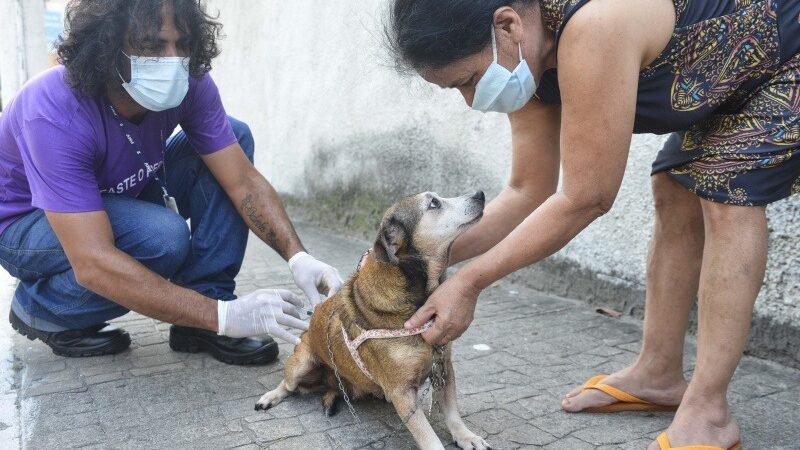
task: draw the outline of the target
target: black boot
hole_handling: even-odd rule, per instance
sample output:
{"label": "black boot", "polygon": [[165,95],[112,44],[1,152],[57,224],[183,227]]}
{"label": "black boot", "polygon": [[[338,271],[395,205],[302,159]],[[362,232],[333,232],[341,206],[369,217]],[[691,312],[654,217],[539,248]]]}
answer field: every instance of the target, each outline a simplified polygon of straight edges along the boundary
{"label": "black boot", "polygon": [[86,329],[68,330],[57,332],[47,332],[34,329],[23,322],[12,310],[9,316],[11,327],[30,340],[39,339],[51,348],[55,354],[67,357],[81,357],[117,354],[128,348],[131,342],[130,335],[125,331],[102,323]]}
{"label": "black boot", "polygon": [[170,347],[174,351],[195,353],[204,350],[217,360],[230,364],[243,365],[256,365],[269,363],[276,360],[279,351],[277,343],[269,337],[259,338],[231,338],[219,335],[210,331],[188,327],[172,325],[170,329],[170,337],[169,341]]}

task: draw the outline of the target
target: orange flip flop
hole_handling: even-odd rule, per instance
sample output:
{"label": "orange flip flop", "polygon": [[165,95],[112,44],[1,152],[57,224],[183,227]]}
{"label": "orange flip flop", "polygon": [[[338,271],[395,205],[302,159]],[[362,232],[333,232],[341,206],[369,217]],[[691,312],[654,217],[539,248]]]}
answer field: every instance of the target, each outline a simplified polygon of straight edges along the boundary
{"label": "orange flip flop", "polygon": [[[666,434],[666,432],[659,434],[656,440],[661,450],[726,450],[721,447],[701,445],[696,445],[677,447],[672,447]],[[738,442],[729,448],[727,450],[741,450],[741,442]]]}
{"label": "orange flip flop", "polygon": [[679,405],[661,405],[649,402],[638,398],[628,393],[610,385],[601,383],[602,380],[608,377],[608,375],[602,374],[591,378],[582,386],[583,390],[594,389],[601,391],[618,400],[618,402],[604,406],[586,408],[579,412],[600,413],[609,413],[629,411],[657,412],[662,411],[676,411]]}

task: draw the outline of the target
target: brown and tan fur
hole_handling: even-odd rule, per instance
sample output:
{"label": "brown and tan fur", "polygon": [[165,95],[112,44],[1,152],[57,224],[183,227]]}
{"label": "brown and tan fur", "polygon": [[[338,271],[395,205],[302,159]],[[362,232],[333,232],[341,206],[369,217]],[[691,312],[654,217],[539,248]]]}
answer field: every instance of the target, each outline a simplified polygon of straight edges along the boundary
{"label": "brown and tan fur", "polygon": [[[330,415],[335,413],[340,393],[333,369],[335,363],[349,397],[355,400],[370,395],[382,397],[393,404],[401,418],[407,419],[407,426],[420,447],[426,449],[444,448],[424,414],[423,409],[416,407],[418,389],[431,373],[434,349],[419,336],[367,340],[357,350],[375,381],[370,380],[357,366],[344,342],[341,329],[343,323],[351,340],[355,339],[362,329],[400,329],[444,278],[450,246],[455,238],[481,217],[484,203],[483,192],[474,195],[445,199],[431,193],[424,193],[405,198],[389,209],[385,215],[372,251],[362,262],[360,270],[352,274],[340,291],[317,307],[311,319],[309,329],[301,337],[301,342],[286,362],[283,380],[277,388],[266,393],[256,405],[256,410],[269,409],[294,392],[322,391],[324,412]],[[451,345],[445,349],[446,386],[434,395],[456,444],[465,449],[489,449],[484,440],[467,429],[457,410],[454,374],[451,359]]]}

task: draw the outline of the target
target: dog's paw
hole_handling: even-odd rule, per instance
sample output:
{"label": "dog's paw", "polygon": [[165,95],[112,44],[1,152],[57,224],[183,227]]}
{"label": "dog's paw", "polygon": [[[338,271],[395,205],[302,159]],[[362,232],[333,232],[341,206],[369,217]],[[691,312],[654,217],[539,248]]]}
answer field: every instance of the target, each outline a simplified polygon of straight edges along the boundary
{"label": "dog's paw", "polygon": [[464,432],[453,436],[454,439],[459,448],[466,450],[483,450],[492,449],[484,439],[468,430],[464,430]]}
{"label": "dog's paw", "polygon": [[282,396],[280,392],[279,393],[277,388],[276,390],[270,391],[264,394],[255,405],[254,409],[257,411],[261,410],[265,411],[277,405],[285,396]]}

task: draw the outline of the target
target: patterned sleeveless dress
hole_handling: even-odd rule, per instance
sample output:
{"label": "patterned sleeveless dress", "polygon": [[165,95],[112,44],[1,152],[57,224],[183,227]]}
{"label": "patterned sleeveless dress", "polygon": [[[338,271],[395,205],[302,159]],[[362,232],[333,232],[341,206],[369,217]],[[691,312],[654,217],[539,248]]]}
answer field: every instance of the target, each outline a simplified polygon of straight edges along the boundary
{"label": "patterned sleeveless dress", "polygon": [[[671,134],[653,164],[653,173],[666,171],[671,177],[700,197],[713,201],[739,205],[764,205],[800,192],[800,0],[674,0],[677,22],[672,38],[663,52],[651,65],[640,72],[634,133]],[[570,18],[590,0],[540,0],[545,23],[557,40]],[[537,95],[543,102],[560,103],[556,70],[552,69],[543,74]]]}

